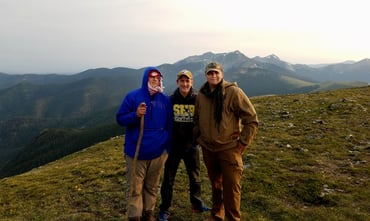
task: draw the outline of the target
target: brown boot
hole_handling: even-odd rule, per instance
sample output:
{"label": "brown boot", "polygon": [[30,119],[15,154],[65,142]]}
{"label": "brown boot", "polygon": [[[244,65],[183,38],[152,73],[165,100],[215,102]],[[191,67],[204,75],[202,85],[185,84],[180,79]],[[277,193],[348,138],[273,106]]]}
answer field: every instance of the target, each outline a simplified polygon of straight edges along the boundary
{"label": "brown boot", "polygon": [[222,221],[222,219],[215,217],[211,215],[206,219],[203,221]]}
{"label": "brown boot", "polygon": [[153,211],[149,210],[148,211],[144,211],[143,216],[141,220],[142,221],[156,221],[156,220],[153,214]]}

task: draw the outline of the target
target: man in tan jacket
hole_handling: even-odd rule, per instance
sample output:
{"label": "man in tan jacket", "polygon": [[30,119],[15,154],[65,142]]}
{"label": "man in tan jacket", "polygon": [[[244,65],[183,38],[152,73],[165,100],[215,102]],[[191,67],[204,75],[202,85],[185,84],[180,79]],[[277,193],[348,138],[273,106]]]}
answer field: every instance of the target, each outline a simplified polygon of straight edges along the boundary
{"label": "man in tan jacket", "polygon": [[212,187],[212,204],[211,215],[208,220],[213,221],[224,220],[225,216],[228,221],[240,221],[241,180],[243,168],[242,155],[247,147],[250,145],[256,134],[258,126],[258,119],[254,107],[244,92],[234,83],[227,82],[224,78],[224,73],[222,65],[216,62],[210,62],[205,69],[205,74],[207,81],[200,89],[196,100],[194,119],[195,124],[194,129],[194,135],[197,142],[202,148],[204,160]]}

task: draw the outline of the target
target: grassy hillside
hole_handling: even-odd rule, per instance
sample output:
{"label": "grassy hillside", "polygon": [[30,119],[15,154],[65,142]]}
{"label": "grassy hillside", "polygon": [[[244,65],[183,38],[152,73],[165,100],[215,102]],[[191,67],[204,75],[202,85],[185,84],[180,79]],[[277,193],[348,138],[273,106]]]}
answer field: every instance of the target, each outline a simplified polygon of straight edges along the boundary
{"label": "grassy hillside", "polygon": [[[260,118],[260,127],[256,140],[244,156],[245,169],[242,182],[243,193],[242,198],[242,210],[243,220],[339,220],[370,220],[370,165],[370,87],[363,87],[308,94],[256,97],[252,99]],[[126,184],[125,173],[125,164],[122,153],[122,137],[115,137],[26,173],[0,180],[0,220],[122,220],[125,216],[125,204],[124,193]],[[207,214],[195,215],[190,213],[190,204],[188,198],[186,172],[181,164],[175,187],[172,221],[203,220]],[[210,204],[210,186],[202,163],[203,197],[206,203]]]}
{"label": "grassy hillside", "polygon": [[8,162],[4,167],[0,169],[0,178],[16,175],[30,170],[37,167],[56,160],[90,146],[94,144],[108,139],[113,136],[123,134],[125,129],[116,124],[107,124],[89,128],[80,129],[68,128],[52,128],[43,130],[32,142],[20,151],[18,155]]}

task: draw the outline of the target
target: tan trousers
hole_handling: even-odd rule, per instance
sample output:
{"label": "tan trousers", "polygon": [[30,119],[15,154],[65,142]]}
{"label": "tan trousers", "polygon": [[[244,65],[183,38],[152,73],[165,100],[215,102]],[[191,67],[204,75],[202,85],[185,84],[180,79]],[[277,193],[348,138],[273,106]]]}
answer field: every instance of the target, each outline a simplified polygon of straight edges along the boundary
{"label": "tan trousers", "polygon": [[241,184],[240,184],[243,168],[242,155],[237,147],[229,150],[214,152],[209,151],[203,148],[203,156],[205,164],[207,168],[208,174],[212,187],[212,207],[211,214],[214,220],[224,220],[225,216],[227,221],[240,221],[241,215],[240,211],[241,189]]}
{"label": "tan trousers", "polygon": [[[168,155],[165,151],[160,157],[150,160],[137,160],[136,164],[135,173],[133,176],[131,175],[133,170],[133,159],[125,154],[126,166],[126,177],[127,181],[126,198],[128,214],[128,217],[142,217],[143,211],[154,211],[156,204],[156,199],[161,175],[163,171],[165,161],[166,161]],[[133,182],[133,186],[131,190],[131,182]],[[130,193],[132,194],[130,198]]]}

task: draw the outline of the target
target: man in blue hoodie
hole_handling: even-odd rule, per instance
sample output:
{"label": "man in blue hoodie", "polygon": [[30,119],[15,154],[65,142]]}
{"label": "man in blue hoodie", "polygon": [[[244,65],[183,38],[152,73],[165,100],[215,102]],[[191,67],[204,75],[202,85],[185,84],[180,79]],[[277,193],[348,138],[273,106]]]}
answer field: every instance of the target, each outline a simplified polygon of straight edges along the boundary
{"label": "man in blue hoodie", "polygon": [[[129,92],[125,97],[116,115],[116,120],[119,125],[126,127],[124,150],[126,165],[127,187],[126,196],[128,219],[130,221],[155,221],[153,213],[155,207],[160,177],[171,146],[172,116],[172,106],[169,97],[163,93],[162,76],[161,72],[155,67],[148,67],[144,72],[141,88]],[[139,150],[137,154],[134,153]]]}

